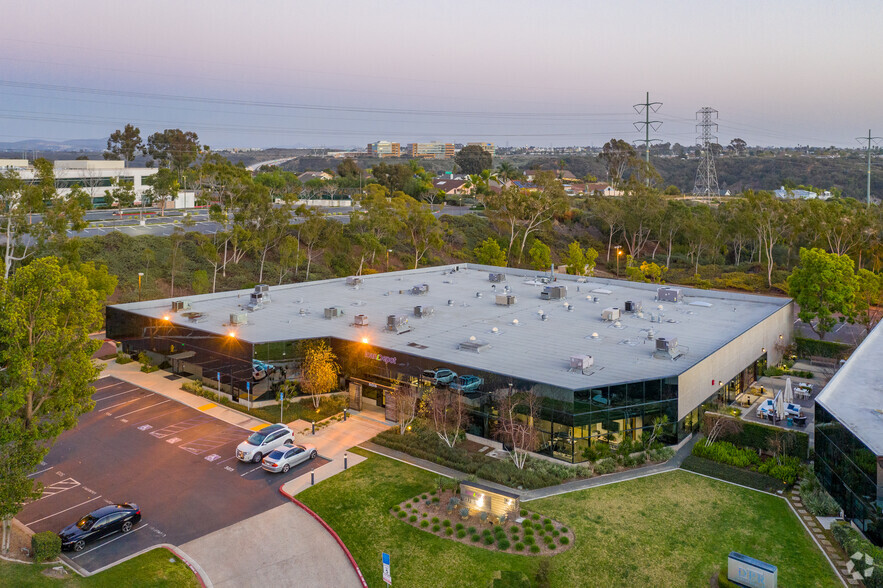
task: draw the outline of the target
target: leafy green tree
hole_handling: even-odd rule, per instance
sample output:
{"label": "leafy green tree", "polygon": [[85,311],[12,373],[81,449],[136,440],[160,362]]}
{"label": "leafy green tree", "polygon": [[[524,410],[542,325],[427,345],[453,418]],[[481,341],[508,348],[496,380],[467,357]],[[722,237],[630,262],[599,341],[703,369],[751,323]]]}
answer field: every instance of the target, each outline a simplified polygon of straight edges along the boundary
{"label": "leafy green tree", "polygon": [[506,161],[501,161],[497,168],[496,174],[499,179],[504,182],[520,179],[523,175],[517,167],[513,163]]}
{"label": "leafy green tree", "polygon": [[483,170],[487,170],[492,167],[493,159],[492,155],[487,151],[478,145],[467,145],[460,150],[454,157],[454,161],[463,173],[468,174],[480,174]]}
{"label": "leafy green tree", "polygon": [[112,133],[108,139],[107,144],[107,149],[103,155],[106,160],[115,159],[122,159],[126,165],[134,160],[135,156],[144,149],[144,147],[140,133],[140,129],[130,124],[126,124],[123,130],[117,130]]}
{"label": "leafy green tree", "polygon": [[117,203],[119,213],[121,216],[123,207],[129,207],[133,206],[136,196],[132,182],[126,181],[119,178],[113,178],[111,181],[112,189],[108,192],[111,199]]}
{"label": "leafy green tree", "polygon": [[269,190],[271,198],[274,200],[280,199],[287,203],[294,203],[303,186],[295,173],[284,171],[274,166],[266,171],[257,174],[254,179],[255,183],[265,186]]}
{"label": "leafy green tree", "polygon": [[339,176],[344,177],[358,178],[362,171],[361,169],[353,158],[346,158],[337,166],[337,172]]}
{"label": "leafy green tree", "polygon": [[633,146],[625,140],[619,139],[612,139],[603,146],[598,158],[604,163],[607,173],[608,180],[612,185],[617,186],[624,180],[625,173],[629,166],[634,165],[637,160],[637,154]]}
{"label": "leafy green tree", "polygon": [[497,266],[506,266],[506,253],[501,248],[497,240],[492,237],[489,237],[473,250],[478,264]]}
{"label": "leafy green tree", "polygon": [[191,287],[195,294],[204,294],[208,292],[210,287],[209,279],[206,270],[197,270],[193,273]]}
{"label": "leafy green tree", "polygon": [[300,366],[300,386],[311,396],[314,408],[318,409],[321,401],[321,395],[336,390],[338,386],[338,376],[340,369],[337,359],[330,347],[323,339],[304,344],[304,356]]}
{"label": "leafy green tree", "polygon": [[39,492],[40,486],[28,478],[60,433],[76,426],[78,417],[91,409],[94,389],[91,385],[98,377],[101,369],[91,361],[91,356],[100,346],[100,342],[91,338],[90,333],[100,330],[103,320],[103,293],[92,289],[88,277],[60,263],[56,257],[38,258],[17,270],[10,279],[0,282],[0,371],[0,442],[3,449],[0,466],[0,514],[7,520]]}
{"label": "leafy green tree", "polygon": [[159,203],[160,207],[161,216],[164,216],[164,212],[167,202],[173,200],[177,197],[180,187],[177,174],[173,171],[167,168],[160,168],[156,174],[143,178],[145,183],[151,186],[147,194],[151,198],[152,204]]}
{"label": "leafy green tree", "polygon": [[158,162],[160,167],[169,167],[181,175],[183,171],[195,162],[200,152],[200,146],[198,135],[192,131],[185,132],[178,129],[168,129],[153,134],[148,137],[147,151],[150,156]]}
{"label": "leafy green tree", "polygon": [[544,271],[549,269],[552,263],[551,256],[551,248],[538,239],[535,239],[532,244],[529,250],[529,254],[533,268],[538,271]]}
{"label": "leafy green tree", "polygon": [[402,222],[401,227],[405,237],[410,243],[415,258],[414,269],[418,267],[421,260],[431,247],[442,247],[442,230],[438,220],[427,204],[419,202],[406,194],[400,193],[392,199],[392,203]]}
{"label": "leafy green tree", "polygon": [[881,276],[866,269],[862,268],[856,273],[856,297],[855,301],[856,305],[857,321],[870,331],[879,319],[879,313],[878,309],[883,291],[883,280]]}
{"label": "leafy green tree", "polygon": [[397,191],[404,191],[406,184],[413,174],[410,165],[402,164],[389,164],[382,162],[375,165],[372,169],[372,174],[377,183],[387,189],[389,193],[393,193]]}
{"label": "leafy green tree", "polygon": [[798,318],[808,324],[822,341],[838,322],[853,322],[856,314],[856,295],[857,285],[853,260],[847,256],[828,253],[821,249],[815,248],[811,249],[801,248],[799,265],[794,268],[788,280],[789,293],[799,306]]}

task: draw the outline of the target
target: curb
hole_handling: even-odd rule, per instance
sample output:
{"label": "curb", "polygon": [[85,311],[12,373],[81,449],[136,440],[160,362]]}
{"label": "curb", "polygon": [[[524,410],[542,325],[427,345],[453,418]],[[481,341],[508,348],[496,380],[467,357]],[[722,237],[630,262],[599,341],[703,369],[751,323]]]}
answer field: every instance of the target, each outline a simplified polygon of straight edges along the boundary
{"label": "curb", "polygon": [[300,501],[285,492],[282,486],[278,489],[282,495],[301,508],[321,524],[336,541],[343,551],[356,573],[363,588],[368,588],[368,585],[363,576],[358,566],[353,557],[343,542],[334,530],[317,514]]}

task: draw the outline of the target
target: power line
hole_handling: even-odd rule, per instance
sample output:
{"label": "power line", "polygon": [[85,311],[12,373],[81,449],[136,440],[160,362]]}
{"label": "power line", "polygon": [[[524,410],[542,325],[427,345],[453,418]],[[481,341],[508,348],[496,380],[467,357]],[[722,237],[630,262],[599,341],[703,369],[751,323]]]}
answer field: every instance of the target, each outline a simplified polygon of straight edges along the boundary
{"label": "power line", "polygon": [[699,135],[697,139],[702,146],[701,155],[693,190],[693,194],[708,196],[719,196],[720,192],[717,178],[712,149],[712,144],[717,144],[717,136],[711,133],[718,131],[718,124],[712,121],[712,117],[716,119],[718,114],[717,110],[710,107],[702,107],[697,113],[697,117],[701,114],[702,120],[696,126]]}
{"label": "power line", "polygon": [[655,132],[661,127],[662,121],[655,120],[653,121],[650,120],[650,112],[656,113],[663,104],[660,102],[649,102],[649,92],[647,92],[645,102],[633,106],[636,112],[645,114],[645,120],[633,123],[635,127],[638,131],[645,130],[645,139],[636,141],[636,143],[644,143],[645,147],[645,161],[649,165],[650,143],[656,141],[661,141],[658,139],[650,139],[649,134],[651,126]]}
{"label": "power line", "polygon": [[871,152],[872,142],[876,145],[878,141],[883,140],[883,137],[876,137],[872,136],[870,128],[867,137],[859,137],[855,139],[858,141],[862,141],[867,140],[867,191],[866,195],[867,201],[867,206],[870,207],[871,170]]}

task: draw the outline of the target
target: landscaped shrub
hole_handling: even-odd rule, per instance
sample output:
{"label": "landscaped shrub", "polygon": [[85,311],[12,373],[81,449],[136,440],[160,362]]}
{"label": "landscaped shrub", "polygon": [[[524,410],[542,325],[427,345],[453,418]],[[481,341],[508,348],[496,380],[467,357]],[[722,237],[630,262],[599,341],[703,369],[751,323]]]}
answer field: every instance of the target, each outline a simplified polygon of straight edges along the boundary
{"label": "landscaped shrub", "polygon": [[527,516],[527,510],[525,509],[520,509],[520,516],[524,517]]}
{"label": "landscaped shrub", "polygon": [[432,503],[439,503],[440,500],[439,497],[433,497],[432,499]]}
{"label": "landscaped shrub", "polygon": [[836,516],[840,513],[841,507],[821,486],[813,472],[809,471],[801,480],[800,495],[804,505],[809,512],[815,516]]}
{"label": "landscaped shrub", "polygon": [[491,530],[486,528],[482,531],[482,535],[488,537],[493,535],[492,531]]}
{"label": "landscaped shrub", "polygon": [[450,527],[451,525],[451,524],[450,520],[446,519],[441,524],[445,527]]}
{"label": "landscaped shrub", "polygon": [[800,461],[796,458],[788,456],[780,456],[778,457],[769,459],[758,466],[757,471],[780,480],[789,485],[794,484],[800,472]]}
{"label": "landscaped shrub", "polygon": [[[832,534],[848,556],[859,552],[869,555],[875,563],[883,560],[883,549],[877,547],[864,538],[847,523],[833,522],[830,528]],[[862,580],[867,588],[883,588],[883,569],[875,564],[871,577]],[[852,560],[856,565],[856,569],[861,573],[865,572],[866,565],[863,557],[860,561]]]}
{"label": "landscaped shrub", "polygon": [[548,543],[547,546],[548,549],[552,550],[556,549],[556,544],[554,543]]}
{"label": "landscaped shrub", "polygon": [[548,526],[552,523],[551,519],[547,518],[543,519],[543,524],[544,526]]}
{"label": "landscaped shrub", "polygon": [[457,536],[458,538],[462,538],[465,537],[466,533],[464,529],[463,531],[462,529],[457,531]]}
{"label": "landscaped shrub", "polygon": [[525,545],[524,544],[520,542],[516,542],[514,545],[514,549],[517,551],[523,551],[525,547]]}
{"label": "landscaped shrub", "polygon": [[535,544],[535,540],[533,536],[525,536],[524,541],[527,545],[533,545]]}
{"label": "landscaped shrub", "polygon": [[599,461],[595,464],[595,473],[599,475],[609,474],[615,471],[617,465],[615,460],[611,458],[607,458]]}
{"label": "landscaped shrub", "polygon": [[563,533],[568,533],[568,529],[567,528],[562,526],[560,529],[560,532]]}
{"label": "landscaped shrub", "polygon": [[445,533],[448,537],[449,536],[453,535],[454,530],[450,527],[446,527],[445,529]]}
{"label": "landscaped shrub", "polygon": [[721,463],[738,467],[747,467],[760,465],[761,460],[757,452],[751,449],[743,449],[725,441],[718,441],[710,445],[708,444],[707,439],[702,439],[693,446],[692,453],[693,455]]}
{"label": "landscaped shrub", "polygon": [[764,474],[741,468],[726,465],[692,455],[686,457],[681,465],[682,469],[695,472],[752,488],[769,492],[774,492],[782,490],[786,487],[782,482]]}
{"label": "landscaped shrub", "polygon": [[476,533],[476,529],[474,526],[470,526],[469,528],[468,526],[468,533],[472,534]]}
{"label": "landscaped shrub", "polygon": [[503,538],[502,538],[497,541],[497,545],[500,550],[508,550],[511,544],[507,539]]}
{"label": "landscaped shrub", "polygon": [[527,536],[535,534],[534,533],[534,529],[531,527],[526,527],[524,530],[524,534]]}
{"label": "landscaped shrub", "polygon": [[424,512],[424,513],[421,514],[422,518],[427,518],[428,516],[428,514]]}
{"label": "landscaped shrub", "polygon": [[424,500],[426,500],[428,498],[427,494],[423,494],[421,498]]}
{"label": "landscaped shrub", "polygon": [[415,515],[411,515],[408,520],[413,523],[417,521],[417,516]]}
{"label": "landscaped shrub", "polygon": [[481,538],[481,537],[479,534],[475,533],[473,535],[472,533],[471,540],[473,542],[479,542]]}
{"label": "landscaped shrub", "polygon": [[518,541],[519,539],[519,535],[517,534],[512,534],[511,537],[511,541]]}
{"label": "landscaped shrub", "polygon": [[57,534],[50,531],[38,532],[31,537],[31,545],[34,561],[38,563],[49,560],[55,559],[61,553],[61,539]]}
{"label": "landscaped shrub", "polygon": [[437,524],[435,524],[434,526],[433,524],[432,530],[433,532],[437,532],[439,531],[441,527]]}
{"label": "landscaped shrub", "polygon": [[456,530],[460,530],[464,528],[464,526],[463,524],[458,522],[457,524],[456,522],[455,528]]}
{"label": "landscaped shrub", "polygon": [[431,521],[433,522],[431,523],[439,523],[440,520],[439,517],[432,517]]}
{"label": "landscaped shrub", "polygon": [[397,512],[401,510],[401,509],[399,505],[395,505],[393,508],[393,511]]}
{"label": "landscaped shrub", "polygon": [[546,532],[550,532],[554,531],[554,527],[550,521],[549,523],[545,524],[544,529]]}
{"label": "landscaped shrub", "polygon": [[123,365],[132,362],[133,360],[129,355],[122,352],[118,352],[115,360],[117,364]]}
{"label": "landscaped shrub", "polygon": [[559,539],[559,543],[562,545],[566,545],[569,544],[569,538],[566,536],[561,536]]}
{"label": "landscaped shrub", "polygon": [[[741,432],[724,436],[720,438],[741,448],[751,448],[763,451],[770,451],[770,440],[778,436],[781,441],[783,453],[803,460],[807,459],[809,452],[809,437],[807,433],[796,431],[784,431],[780,428],[751,422],[739,421],[741,428]],[[731,418],[707,412],[705,418],[709,423],[718,418]]]}
{"label": "landscaped shrub", "polygon": [[483,542],[484,540],[485,545],[492,545],[494,542],[494,538],[491,536],[485,536]]}
{"label": "landscaped shrub", "polygon": [[525,528],[530,528],[532,527],[532,523],[529,519],[524,519],[521,524]]}
{"label": "landscaped shrub", "polygon": [[422,522],[421,520],[420,527],[422,528],[426,528],[429,526],[429,522],[425,520],[423,520]]}
{"label": "landscaped shrub", "polygon": [[540,519],[540,515],[537,513],[533,513],[531,517],[535,521]]}
{"label": "landscaped shrub", "polygon": [[397,515],[400,518],[405,518],[407,515],[408,514],[404,511],[399,511]]}
{"label": "landscaped shrub", "polygon": [[809,357],[816,356],[837,359],[843,359],[852,348],[851,346],[831,341],[823,341],[799,337],[795,337],[796,354],[801,357]]}
{"label": "landscaped shrub", "polygon": [[537,545],[531,545],[529,549],[531,553],[539,553],[540,551],[540,547]]}

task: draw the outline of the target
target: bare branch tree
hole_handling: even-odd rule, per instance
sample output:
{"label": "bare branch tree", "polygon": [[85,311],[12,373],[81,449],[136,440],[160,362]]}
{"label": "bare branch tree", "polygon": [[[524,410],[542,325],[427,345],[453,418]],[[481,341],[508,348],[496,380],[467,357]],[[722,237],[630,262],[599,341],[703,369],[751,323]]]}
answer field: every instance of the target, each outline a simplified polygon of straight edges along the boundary
{"label": "bare branch tree", "polygon": [[500,390],[495,394],[499,412],[499,435],[504,443],[511,447],[510,455],[516,468],[523,469],[526,464],[528,453],[536,449],[539,436],[534,423],[539,414],[541,402],[540,397],[531,391],[512,393],[508,390]]}
{"label": "bare branch tree", "polygon": [[404,435],[418,414],[418,406],[421,395],[417,385],[406,383],[398,383],[393,389],[387,400],[392,402],[392,406],[399,429],[400,435]]}
{"label": "bare branch tree", "polygon": [[428,395],[428,408],[434,429],[439,438],[452,449],[459,439],[467,420],[467,412],[466,407],[460,394],[445,388],[432,388]]}

